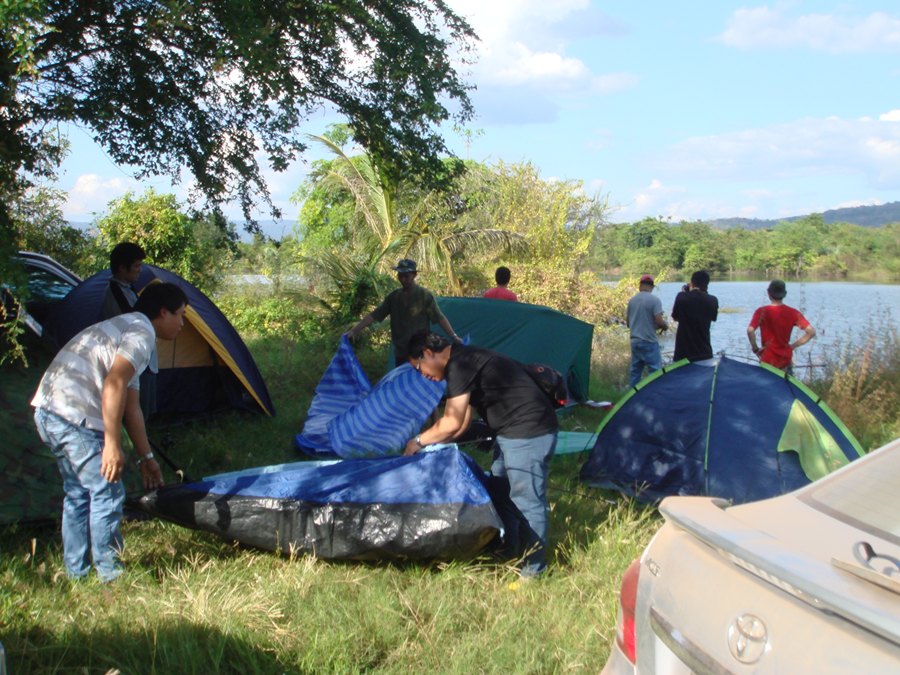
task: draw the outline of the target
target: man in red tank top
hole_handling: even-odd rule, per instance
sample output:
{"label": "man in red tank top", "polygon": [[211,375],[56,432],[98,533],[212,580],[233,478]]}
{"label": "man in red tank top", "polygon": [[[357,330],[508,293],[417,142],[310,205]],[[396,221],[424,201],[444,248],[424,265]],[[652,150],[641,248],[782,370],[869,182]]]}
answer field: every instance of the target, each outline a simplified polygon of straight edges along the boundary
{"label": "man in red tank top", "polygon": [[[774,279],[766,290],[771,304],[757,308],[747,329],[748,338],[753,352],[764,362],[790,373],[792,372],[792,358],[794,350],[806,343],[817,333],[800,311],[782,303],[787,291],[784,281]],[[792,331],[795,326],[804,332],[795,341],[791,342]],[[761,335],[761,346],[757,345],[756,332],[758,327]]]}

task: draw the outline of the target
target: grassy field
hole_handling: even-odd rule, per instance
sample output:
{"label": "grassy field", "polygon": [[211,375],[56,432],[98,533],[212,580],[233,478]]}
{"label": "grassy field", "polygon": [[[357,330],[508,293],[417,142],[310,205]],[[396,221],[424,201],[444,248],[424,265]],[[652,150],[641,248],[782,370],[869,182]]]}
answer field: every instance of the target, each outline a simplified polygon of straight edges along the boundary
{"label": "grassy field", "polygon": [[[71,584],[63,573],[58,526],[13,526],[0,533],[0,632],[10,673],[219,673],[598,672],[612,643],[620,575],[647,543],[660,522],[655,509],[641,506],[620,495],[586,488],[577,479],[584,455],[563,455],[553,461],[550,479],[552,562],[546,577],[522,584],[514,569],[485,559],[451,563],[409,564],[333,563],[305,556],[292,558],[242,548],[208,534],[157,521],[129,521],[124,524],[126,574],[107,586],[93,579]],[[170,439],[172,457],[193,477],[296,459],[292,438],[301,428],[313,389],[334,350],[334,340],[304,341],[269,338],[250,343],[279,413],[273,418],[233,414],[186,426],[151,429],[154,440]],[[591,399],[612,401],[620,394],[627,372],[628,345],[602,334],[595,344]],[[876,381],[857,364],[855,377],[837,374],[820,387],[844,387],[859,410],[871,411],[871,391],[882,401],[890,394],[884,435],[896,432],[896,378]],[[603,414],[584,408],[561,417],[564,429],[593,430]],[[385,366],[383,351],[363,349],[360,357],[374,381]],[[875,426],[871,419],[862,418],[854,432]],[[472,456],[485,465],[486,454],[473,449]],[[896,367],[896,349],[886,361]]]}
{"label": "grassy field", "polygon": [[[58,526],[14,526],[0,534],[0,634],[11,673],[140,673],[597,672],[606,658],[613,633],[620,575],[648,540],[658,523],[656,512],[617,495],[583,487],[576,478],[584,455],[565,455],[553,461],[550,484],[554,553],[549,573],[539,581],[521,583],[514,569],[486,559],[422,564],[333,563],[305,556],[293,558],[242,548],[208,534],[157,521],[129,521],[124,524],[126,574],[107,586],[93,579],[73,584],[63,574]],[[251,344],[279,414],[273,418],[233,414],[192,425],[151,430],[155,440],[170,437],[172,457],[192,476],[298,459],[291,440],[301,427],[315,385],[334,349],[333,341],[302,343],[270,338]],[[602,413],[585,409],[561,417],[565,429],[595,429]],[[365,349],[360,356],[374,380],[384,366],[383,352]],[[593,398],[610,398],[616,386],[596,380],[591,391]],[[486,464],[487,454],[473,449],[475,459]]]}

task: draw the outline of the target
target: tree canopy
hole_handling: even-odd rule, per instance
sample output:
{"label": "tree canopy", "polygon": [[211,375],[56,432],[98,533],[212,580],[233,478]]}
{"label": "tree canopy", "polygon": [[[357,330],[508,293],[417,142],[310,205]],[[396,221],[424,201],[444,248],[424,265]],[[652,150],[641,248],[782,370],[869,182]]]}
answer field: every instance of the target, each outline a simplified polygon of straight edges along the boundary
{"label": "tree canopy", "polygon": [[192,172],[198,190],[212,205],[238,198],[246,216],[260,199],[271,205],[263,170],[284,170],[307,147],[299,127],[312,114],[328,108],[345,115],[356,137],[389,171],[406,172],[424,181],[439,183],[448,169],[440,157],[448,153],[438,127],[450,117],[463,122],[473,114],[465,85],[455,67],[465,61],[474,32],[440,0],[341,0],[333,2],[202,0],[7,0],[0,5],[0,186],[6,191],[26,172],[47,172],[59,158],[57,141],[48,131],[61,121],[86,126],[115,162],[136,167],[136,176],[169,175],[177,178],[183,166]]}
{"label": "tree canopy", "polygon": [[136,197],[130,193],[109,203],[108,212],[94,222],[99,234],[95,246],[106,255],[118,242],[129,241],[139,244],[146,253],[146,262],[159,265],[180,275],[208,294],[214,290],[236,252],[236,234],[232,226],[223,220],[219,214],[188,213],[182,212],[174,194],[160,194],[148,189],[142,196]]}

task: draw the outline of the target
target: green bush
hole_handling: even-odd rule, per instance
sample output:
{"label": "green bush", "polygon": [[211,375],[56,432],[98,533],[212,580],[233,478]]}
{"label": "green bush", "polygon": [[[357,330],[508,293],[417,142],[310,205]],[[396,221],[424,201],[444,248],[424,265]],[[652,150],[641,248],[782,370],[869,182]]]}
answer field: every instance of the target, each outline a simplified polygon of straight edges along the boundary
{"label": "green bush", "polygon": [[250,336],[279,336],[295,340],[314,339],[323,335],[328,330],[324,327],[322,313],[307,296],[297,293],[273,293],[254,287],[244,290],[238,290],[224,293],[216,297],[216,303],[220,309],[228,318],[240,334]]}

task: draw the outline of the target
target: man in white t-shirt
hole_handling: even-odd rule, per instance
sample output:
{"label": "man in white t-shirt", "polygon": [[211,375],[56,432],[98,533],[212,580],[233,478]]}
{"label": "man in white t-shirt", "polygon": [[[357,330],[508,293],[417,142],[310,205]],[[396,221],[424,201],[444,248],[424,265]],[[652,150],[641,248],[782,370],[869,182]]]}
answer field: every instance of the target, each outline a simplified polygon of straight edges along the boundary
{"label": "man in white t-shirt", "polygon": [[173,340],[181,329],[187,301],[184,291],[174,283],[150,284],[144,291],[132,311],[95,324],[80,332],[63,347],[50,364],[31,403],[35,408],[35,422],[39,435],[56,457],[65,490],[62,525],[65,564],[69,577],[80,578],[89,574],[92,561],[102,581],[111,581],[122,573],[119,556],[123,543],[119,527],[125,495],[120,478],[126,460],[121,443],[123,423],[139,456],[138,461],[145,489],[153,489],[163,485],[162,471],[152,455],[139,402],[139,375],[148,366],[157,338]]}

